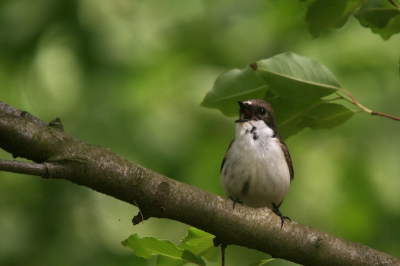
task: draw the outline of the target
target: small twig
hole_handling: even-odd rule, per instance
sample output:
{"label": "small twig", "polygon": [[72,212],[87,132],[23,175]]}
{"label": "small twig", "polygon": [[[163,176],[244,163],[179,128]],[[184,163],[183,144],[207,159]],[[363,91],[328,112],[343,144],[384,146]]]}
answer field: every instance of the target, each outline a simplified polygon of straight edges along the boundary
{"label": "small twig", "polygon": [[140,209],[140,208],[135,200],[133,200],[135,204],[135,205],[139,210],[140,215],[141,217],[141,221],[143,225],[144,223],[144,218],[143,214]]}
{"label": "small twig", "polygon": [[217,247],[221,245],[221,254],[222,260],[221,258],[222,264],[222,266],[226,265],[225,264],[225,250],[227,246],[227,244],[220,243],[222,242],[217,238],[219,237],[214,237],[213,242],[214,247]]}
{"label": "small twig", "polygon": [[12,172],[14,173],[25,174],[30,175],[43,176],[45,169],[45,165],[41,164],[25,162],[14,161],[6,160],[0,160],[0,171]]}
{"label": "small twig", "polygon": [[380,116],[384,117],[389,118],[396,121],[400,121],[400,118],[390,115],[379,112],[375,112],[367,108],[359,103],[351,93],[346,90],[342,89],[340,91],[341,91],[347,95],[349,97],[345,97],[344,95],[339,94],[339,91],[337,92],[335,92],[345,100],[355,105],[361,109],[364,112],[368,113],[372,115]]}
{"label": "small twig", "polygon": [[396,121],[400,121],[400,118],[390,115],[379,112],[371,112],[371,115],[375,115],[384,117],[389,118]]}
{"label": "small twig", "polygon": [[[339,91],[337,92],[336,93],[341,96],[342,96],[343,99],[349,101],[351,103],[352,103],[361,109],[365,112],[370,113],[372,113],[372,110],[369,109],[360,104],[351,93],[346,90],[342,89]],[[349,95],[350,99],[338,93],[341,91],[342,92],[344,92],[348,97]]]}
{"label": "small twig", "polygon": [[222,262],[222,266],[225,266],[225,250],[227,246],[228,245],[222,244],[221,243],[221,248]]}

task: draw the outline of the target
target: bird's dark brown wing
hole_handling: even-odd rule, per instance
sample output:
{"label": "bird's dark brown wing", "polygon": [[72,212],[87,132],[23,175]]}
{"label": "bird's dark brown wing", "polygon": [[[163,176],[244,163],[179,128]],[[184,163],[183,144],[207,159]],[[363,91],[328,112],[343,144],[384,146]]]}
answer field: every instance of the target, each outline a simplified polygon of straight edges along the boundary
{"label": "bird's dark brown wing", "polygon": [[231,148],[232,145],[235,140],[236,139],[233,139],[230,144],[224,157],[221,165],[220,172],[221,173],[223,168],[226,161],[226,158],[230,148]]}
{"label": "bird's dark brown wing", "polygon": [[294,178],[294,173],[292,161],[290,155],[288,148],[284,142],[280,142],[282,143],[280,145],[284,154],[286,161],[287,162],[290,174],[290,180],[291,182]]}

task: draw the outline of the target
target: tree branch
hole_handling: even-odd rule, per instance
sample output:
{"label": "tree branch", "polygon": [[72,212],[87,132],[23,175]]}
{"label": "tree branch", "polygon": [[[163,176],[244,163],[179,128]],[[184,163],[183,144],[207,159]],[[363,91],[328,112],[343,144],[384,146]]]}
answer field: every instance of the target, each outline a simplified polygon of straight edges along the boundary
{"label": "tree branch", "polygon": [[23,157],[37,163],[29,163],[0,160],[0,170],[40,176],[45,178],[64,179],[93,189],[139,207],[145,219],[152,217],[171,219],[185,223],[215,235],[222,243],[239,245],[267,253],[276,258],[280,258],[307,265],[400,265],[399,259],[372,249],[366,246],[341,239],[310,227],[287,221],[281,230],[280,219],[268,209],[255,209],[239,205],[233,210],[231,201],[189,185],[174,180],[142,167],[123,158],[107,148],[83,143],[64,132],[59,121],[48,124],[28,114],[0,102],[0,147],[16,157]]}

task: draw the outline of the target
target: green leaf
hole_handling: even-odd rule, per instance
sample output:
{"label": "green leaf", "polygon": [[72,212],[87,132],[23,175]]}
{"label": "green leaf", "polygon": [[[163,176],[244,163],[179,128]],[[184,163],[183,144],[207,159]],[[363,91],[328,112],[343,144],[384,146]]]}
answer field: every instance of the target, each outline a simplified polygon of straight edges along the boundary
{"label": "green leaf", "polygon": [[214,247],[213,243],[214,235],[208,233],[196,228],[190,228],[186,236],[182,240],[182,244],[178,247],[184,248],[189,250],[198,256],[201,256],[205,258],[210,261],[215,261],[218,259],[220,250]]}
{"label": "green leaf", "polygon": [[296,102],[281,98],[270,93],[267,93],[265,100],[270,103],[274,110],[275,117],[280,134],[283,140],[285,140],[291,136],[298,133],[305,128],[298,126],[301,121],[306,113],[308,108],[313,105],[319,103],[311,102]]}
{"label": "green leaf", "polygon": [[355,9],[360,5],[361,1],[343,0],[316,0],[309,5],[306,13],[305,20],[309,27],[309,30],[313,38],[317,38],[323,31],[329,28],[340,28],[346,23],[348,19],[352,14]]}
{"label": "green leaf", "polygon": [[[203,257],[209,261],[217,261],[220,254],[220,249],[214,247],[213,240],[214,236],[196,228],[190,228],[186,236],[181,240],[182,244],[177,247],[183,249],[188,250],[194,254],[199,257]],[[158,257],[157,265],[166,265],[177,266],[184,265],[184,263],[175,261],[165,257]],[[158,263],[163,263],[159,264]]]}
{"label": "green leaf", "polygon": [[308,127],[314,129],[325,129],[332,128],[338,126],[342,124],[350,118],[355,113],[342,105],[333,103],[322,103],[312,108],[303,116],[302,121],[297,125],[300,127]]}
{"label": "green leaf", "polygon": [[393,18],[388,22],[387,26],[381,29],[377,28],[371,28],[372,32],[377,33],[380,35],[383,40],[388,40],[391,36],[400,32],[400,16],[397,16]]}
{"label": "green leaf", "polygon": [[400,13],[400,10],[396,7],[392,5],[386,0],[371,0],[366,3],[355,13],[355,17],[357,18],[364,27],[375,27],[382,28],[386,26],[390,19],[396,16]]}
{"label": "green leaf", "polygon": [[320,100],[316,102],[295,102],[280,98],[269,93],[268,92],[265,98],[273,107],[278,128],[282,139],[285,140],[291,136],[298,133],[307,127],[314,129],[326,129],[341,125],[351,117],[354,113],[354,112],[339,104],[331,103],[324,100]]}
{"label": "green leaf", "polygon": [[288,53],[279,54],[269,59],[262,60],[257,62],[257,66],[256,73],[266,81],[270,90],[279,97],[293,101],[315,101],[340,89],[340,86],[338,82],[331,72],[324,66],[315,60],[292,53],[288,52]]}
{"label": "green leaf", "polygon": [[394,34],[400,32],[400,11],[399,7],[392,5],[389,1],[385,0],[370,0],[362,6],[358,12],[356,12],[354,16],[357,18],[362,26],[370,28],[375,33],[379,33],[384,40],[388,39]]}
{"label": "green leaf", "polygon": [[273,261],[274,260],[276,259],[272,258],[271,259],[258,261],[259,262],[255,262],[249,265],[250,266],[261,266]]}
{"label": "green leaf", "polygon": [[238,111],[237,101],[256,98],[262,98],[267,88],[266,84],[254,71],[250,66],[249,66],[242,70],[236,69],[227,71],[220,75],[216,80],[211,90],[206,95],[201,104],[201,106],[219,109],[224,115],[231,116],[237,115]]}
{"label": "green leaf", "polygon": [[213,236],[213,235],[196,228],[192,227],[191,229],[190,227],[187,233],[187,234],[181,241],[190,245],[197,245],[206,242],[209,244],[210,242],[212,245],[213,238],[216,236]]}
{"label": "green leaf", "polygon": [[[177,262],[182,262],[187,263],[191,262],[197,265],[205,265],[204,261],[189,251],[179,248],[173,243],[167,240],[160,240],[152,237],[148,237],[140,238],[136,233],[125,240],[121,242],[123,246],[130,248],[134,252],[136,256],[145,258],[149,258],[154,255],[159,255],[168,258]],[[165,264],[156,264],[159,265],[167,265]]]}
{"label": "green leaf", "polygon": [[[283,53],[267,59],[261,60],[242,70],[235,70],[226,72],[218,78],[212,90],[208,92],[206,97],[202,104],[204,106],[221,109],[222,113],[236,115],[238,107],[236,101],[228,87],[232,85],[235,89],[235,95],[248,96],[240,100],[247,100],[253,98],[261,98],[270,103],[274,110],[275,116],[281,137],[285,139],[302,131],[306,126],[314,129],[335,127],[343,123],[353,115],[353,112],[341,105],[329,102],[325,97],[342,90],[337,80],[327,68],[315,60],[292,53]],[[255,91],[265,93],[259,97],[249,96],[248,91],[253,91],[249,88],[256,88]],[[210,98],[212,94],[215,99],[225,99],[216,101],[211,104],[205,99]],[[240,88],[245,88],[245,92],[241,93]],[[240,83],[242,86],[235,86],[234,83]],[[244,84],[249,81],[249,85]],[[224,87],[219,85],[224,83]]]}

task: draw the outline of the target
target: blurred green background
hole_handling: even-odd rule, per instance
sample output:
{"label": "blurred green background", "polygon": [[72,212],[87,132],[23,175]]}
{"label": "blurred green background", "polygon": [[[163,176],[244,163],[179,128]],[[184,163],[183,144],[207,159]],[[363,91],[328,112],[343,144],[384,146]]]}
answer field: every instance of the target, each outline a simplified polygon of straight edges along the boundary
{"label": "blurred green background", "polygon": [[[351,18],[343,29],[325,32],[319,39],[312,39],[303,20],[305,7],[297,0],[217,1],[195,0],[177,1],[91,0],[3,0],[0,5],[0,101],[29,112],[47,122],[59,116],[67,133],[85,142],[104,146],[131,160],[157,172],[216,194],[223,195],[219,180],[220,163],[234,134],[234,119],[225,117],[219,111],[200,108],[199,104],[219,74],[228,69],[241,68],[254,61],[289,51],[318,60],[332,71],[344,88],[352,92],[359,101],[370,109],[400,116],[400,92],[399,69],[400,35],[394,36],[386,42]],[[388,119],[358,114],[342,126],[331,130],[306,130],[287,140],[294,164],[295,176],[291,189],[280,210],[292,220],[400,257],[400,123]],[[154,265],[155,261],[139,259],[119,243],[133,233],[169,239],[178,244],[189,226],[174,221],[153,219],[134,227],[130,220],[139,211],[135,207],[69,182],[0,172],[0,265]],[[266,254],[235,246],[229,246],[226,253],[228,265],[247,265],[255,261],[270,258]],[[295,265],[287,261],[277,260],[267,265]],[[0,159],[12,159],[11,155],[0,150]]]}

